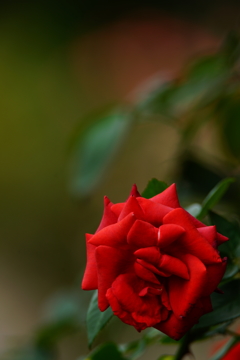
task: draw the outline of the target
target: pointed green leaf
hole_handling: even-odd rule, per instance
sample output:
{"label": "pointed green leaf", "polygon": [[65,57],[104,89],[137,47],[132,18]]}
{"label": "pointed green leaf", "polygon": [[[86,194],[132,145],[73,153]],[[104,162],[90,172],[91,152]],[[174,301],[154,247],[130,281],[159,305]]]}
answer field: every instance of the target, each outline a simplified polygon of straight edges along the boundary
{"label": "pointed green leaf", "polygon": [[101,179],[105,172],[107,167],[119,149],[129,130],[130,124],[130,119],[128,115],[119,112],[107,116],[90,125],[84,132],[80,134],[73,150],[71,161],[70,176],[70,191],[74,197],[83,197],[88,195],[96,186]]}
{"label": "pointed green leaf", "polygon": [[202,219],[208,212],[211,209],[216,205],[225,193],[227,190],[230,184],[234,182],[236,180],[233,178],[227,178],[221,181],[212,189],[204,200],[202,205],[202,209],[199,215],[198,214],[198,219]]}
{"label": "pointed green leaf", "polygon": [[164,191],[168,186],[165,182],[160,181],[155,178],[154,178],[149,181],[147,186],[143,192],[141,196],[148,199]]}
{"label": "pointed green leaf", "polygon": [[219,287],[224,292],[223,294],[213,293],[211,297],[213,307],[213,311],[201,317],[199,323],[195,327],[195,329],[205,328],[225,322],[232,320],[240,316],[240,279],[235,279],[229,282]]}
{"label": "pointed green leaf", "polygon": [[88,309],[87,316],[87,325],[88,343],[90,348],[94,340],[98,334],[101,330],[113,316],[113,313],[110,307],[106,310],[103,312],[100,311],[98,307],[98,293],[96,290],[93,295]]}

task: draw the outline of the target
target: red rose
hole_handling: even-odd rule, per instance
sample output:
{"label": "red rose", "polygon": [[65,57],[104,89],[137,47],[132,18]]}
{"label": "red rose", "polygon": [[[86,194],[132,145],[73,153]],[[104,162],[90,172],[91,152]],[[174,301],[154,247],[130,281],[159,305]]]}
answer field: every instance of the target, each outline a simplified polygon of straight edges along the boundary
{"label": "red rose", "polygon": [[181,338],[198,320],[202,315],[212,310],[210,295],[217,287],[226,269],[226,257],[222,260],[216,247],[228,239],[216,232],[216,226],[207,226],[196,219],[180,206],[177,195],[175,183],[159,194],[150,199],[142,198],[134,185],[130,195],[126,202],[114,204],[105,196],[104,201],[104,213],[99,227],[94,235],[86,234],[87,258],[87,263],[82,284],[84,290],[98,289],[98,303],[100,311],[105,311],[110,305],[114,313],[124,322],[135,327],[139,331],[149,327],[155,327],[176,340]]}

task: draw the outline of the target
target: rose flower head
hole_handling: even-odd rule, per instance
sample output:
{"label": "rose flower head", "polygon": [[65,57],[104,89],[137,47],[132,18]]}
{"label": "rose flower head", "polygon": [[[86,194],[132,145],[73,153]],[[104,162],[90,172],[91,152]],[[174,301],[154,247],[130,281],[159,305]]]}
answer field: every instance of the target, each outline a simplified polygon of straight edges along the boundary
{"label": "rose flower head", "polygon": [[87,290],[98,289],[98,305],[100,310],[104,311],[110,306],[115,314],[125,323],[133,326],[139,331],[149,327],[154,327],[176,340],[180,339],[199,319],[204,314],[212,311],[210,295],[216,289],[224,274],[227,262],[225,258],[220,257],[217,247],[229,239],[217,232],[215,226],[207,226],[192,216],[180,206],[174,183],[161,193],[149,199],[141,197],[135,184],[126,202],[113,204],[106,196],[104,200],[104,213],[100,224],[94,235],[86,234],[87,263],[82,283],[82,289]]}

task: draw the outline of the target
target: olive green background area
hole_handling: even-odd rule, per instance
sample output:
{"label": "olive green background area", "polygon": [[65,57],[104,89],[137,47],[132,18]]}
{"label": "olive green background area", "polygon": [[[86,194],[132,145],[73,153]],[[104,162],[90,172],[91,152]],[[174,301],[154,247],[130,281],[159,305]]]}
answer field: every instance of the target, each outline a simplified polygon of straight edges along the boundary
{"label": "olive green background area", "polygon": [[[235,2],[229,2],[227,12],[222,2],[216,6],[199,1],[196,7],[189,7],[189,1],[180,9],[176,0],[167,5],[163,2],[115,2],[59,2],[21,2],[1,2],[0,31],[0,160],[1,167],[0,186],[1,195],[0,213],[0,351],[15,346],[27,341],[41,322],[44,302],[54,293],[79,282],[85,265],[85,252],[84,233],[95,231],[101,216],[103,195],[108,195],[113,202],[120,202],[126,199],[134,182],[142,192],[150,178],[155,177],[170,183],[177,174],[179,159],[176,151],[180,141],[178,131],[167,124],[152,122],[139,124],[126,140],[122,149],[91,196],[81,201],[72,197],[69,192],[69,164],[71,143],[83,117],[101,107],[120,102],[129,103],[137,87],[150,77],[154,77],[157,72],[177,73],[188,59],[204,51],[214,51],[234,20],[239,5]],[[87,352],[84,324],[80,334],[62,341],[59,346],[59,359],[73,360]],[[214,129],[208,127],[198,137],[199,144],[204,140],[208,149],[212,154],[221,156]],[[133,329],[126,330],[119,321],[115,338],[126,342],[126,337],[137,337]],[[81,292],[81,304],[83,317],[86,310],[89,297]],[[114,327],[109,327],[98,341],[103,340],[104,336],[110,338]],[[215,13],[214,22],[209,21]]]}

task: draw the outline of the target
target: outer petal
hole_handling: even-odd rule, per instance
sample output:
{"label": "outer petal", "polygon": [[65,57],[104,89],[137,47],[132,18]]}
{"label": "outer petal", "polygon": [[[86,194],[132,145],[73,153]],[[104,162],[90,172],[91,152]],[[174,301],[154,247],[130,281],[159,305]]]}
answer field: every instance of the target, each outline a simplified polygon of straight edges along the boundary
{"label": "outer petal", "polygon": [[158,232],[157,228],[150,224],[144,221],[138,220],[136,220],[129,232],[127,236],[127,242],[131,245],[141,248],[143,247],[156,246],[157,244]]}
{"label": "outer petal", "polygon": [[169,207],[176,208],[180,207],[176,188],[176,184],[172,184],[165,190],[161,193],[151,198],[151,201],[168,206]]}
{"label": "outer petal", "polygon": [[128,199],[123,208],[118,218],[118,221],[120,221],[124,218],[130,213],[134,213],[135,217],[139,219],[144,219],[144,215],[142,210],[138,202],[134,196],[132,194]]}
{"label": "outer petal", "polygon": [[188,254],[181,258],[185,263],[189,269],[190,279],[188,280],[184,280],[178,277],[174,276],[169,278],[169,291],[171,307],[176,317],[184,317],[188,314],[191,309],[197,302],[202,296],[203,290],[205,285],[207,281],[207,272],[206,268],[202,262],[196,257],[192,255]]}
{"label": "outer petal", "polygon": [[139,197],[141,197],[141,195],[138,191],[136,184],[135,183],[132,187],[130,194],[130,196]]}
{"label": "outer petal", "polygon": [[156,325],[154,327],[159,330],[176,340],[179,340],[186,332],[192,328],[192,326],[196,324],[201,316],[208,312],[212,311],[210,297],[200,299],[197,304],[193,307],[191,311],[186,318],[181,319],[177,317],[176,317],[173,312],[170,317],[167,320]]}
{"label": "outer petal", "polygon": [[112,284],[118,275],[127,271],[132,266],[133,260],[131,253],[111,247],[107,246],[100,246],[95,249],[96,255],[97,268],[98,278],[98,300],[99,310],[104,311],[109,305],[105,295],[107,291],[112,285]]}
{"label": "outer petal", "polygon": [[162,223],[164,216],[170,212],[173,209],[169,207],[161,204],[159,204],[148,199],[142,198],[144,197],[138,197],[137,200],[142,209],[144,213],[145,220],[155,226],[159,227]]}
{"label": "outer petal", "polygon": [[127,241],[126,239],[129,231],[131,227],[136,219],[133,213],[131,213],[122,220],[116,224],[110,225],[106,227],[101,230],[91,238],[89,242],[94,245],[98,246],[99,245],[103,245],[112,246],[117,248],[121,246],[126,245]]}
{"label": "outer petal", "polygon": [[184,209],[175,209],[165,216],[163,220],[164,224],[176,224],[184,227],[186,231],[179,240],[178,243],[180,249],[184,249],[184,251],[193,255],[197,257],[202,261],[207,264],[212,264],[217,263],[222,261],[218,253],[209,243],[199,232],[195,227],[191,220],[189,214]]}
{"label": "outer petal", "polygon": [[85,290],[92,290],[97,289],[98,285],[97,268],[95,256],[95,252],[96,246],[93,245],[89,243],[89,241],[92,237],[94,235],[86,234],[86,242],[87,258],[87,262],[82,283],[82,289]]}
{"label": "outer petal", "polygon": [[227,262],[227,258],[223,258],[222,263],[211,265],[207,266],[207,280],[204,287],[203,291],[203,295],[206,296],[210,295],[217,287],[221,280],[226,270]]}
{"label": "outer petal", "polygon": [[202,236],[216,249],[217,247],[217,235],[216,226],[205,226],[207,227],[202,227],[197,229]]}
{"label": "outer petal", "polygon": [[117,222],[117,216],[112,212],[111,208],[113,204],[110,201],[107,197],[106,195],[104,198],[104,210],[102,219],[98,228],[96,232],[100,231],[103,228],[112,224],[113,224]]}

